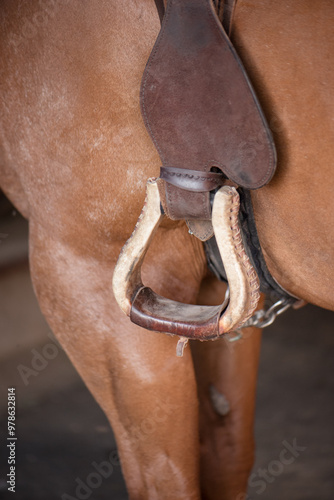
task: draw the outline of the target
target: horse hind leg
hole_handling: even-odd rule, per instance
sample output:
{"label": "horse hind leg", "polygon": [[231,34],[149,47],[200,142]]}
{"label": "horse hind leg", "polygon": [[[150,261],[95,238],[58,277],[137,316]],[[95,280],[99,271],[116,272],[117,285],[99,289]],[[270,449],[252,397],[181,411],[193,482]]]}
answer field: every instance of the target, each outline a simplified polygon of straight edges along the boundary
{"label": "horse hind leg", "polygon": [[[42,310],[49,324],[92,393],[105,412],[114,430],[130,499],[200,499],[199,478],[198,412],[196,386],[190,351],[188,348],[183,358],[176,358],[175,353],[177,339],[161,334],[147,332],[132,324],[119,309],[112,295],[111,282],[115,262],[120,249],[118,244],[109,249],[111,257],[106,261],[80,254],[78,250],[55,238],[53,233],[31,219],[30,226],[30,261],[33,284]],[[182,275],[181,265],[185,267],[178,256],[173,256],[174,262],[181,268],[177,271]],[[175,287],[166,292],[175,296],[179,294]],[[166,257],[162,256],[162,267],[167,265]],[[169,275],[166,269],[159,276]],[[159,288],[157,274],[155,286]],[[149,269],[144,279],[149,279]],[[189,296],[186,300],[195,299]]]}
{"label": "horse hind leg", "polygon": [[[206,500],[244,500],[246,496],[248,478],[254,461],[254,449],[253,430],[256,384],[257,372],[261,339],[260,332],[254,328],[249,328],[244,331],[242,339],[235,342],[229,342],[226,337],[214,342],[193,343],[192,348],[199,395],[200,455],[201,484],[202,498]],[[226,287],[211,275],[203,281],[199,298],[200,304],[213,303],[223,299]]]}

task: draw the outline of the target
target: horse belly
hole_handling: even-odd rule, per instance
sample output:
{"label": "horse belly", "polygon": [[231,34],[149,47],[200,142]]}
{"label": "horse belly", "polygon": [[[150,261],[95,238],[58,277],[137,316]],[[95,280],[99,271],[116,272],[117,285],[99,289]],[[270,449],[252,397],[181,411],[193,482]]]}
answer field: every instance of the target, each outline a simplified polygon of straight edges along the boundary
{"label": "horse belly", "polygon": [[[334,50],[333,24],[334,18],[334,3],[330,0],[321,0],[315,3],[310,0],[296,0],[292,2],[278,2],[271,0],[247,1],[239,0],[235,19],[234,41],[259,96],[275,140],[278,154],[278,166],[276,175],[268,186],[254,192],[252,196],[259,236],[270,271],[280,284],[296,295],[323,307],[334,309],[332,284],[334,277],[334,236],[333,225],[328,223],[334,210],[333,196],[334,180],[332,173],[334,115],[332,91],[334,84],[334,66],[332,62]],[[249,149],[261,147],[250,138]]]}

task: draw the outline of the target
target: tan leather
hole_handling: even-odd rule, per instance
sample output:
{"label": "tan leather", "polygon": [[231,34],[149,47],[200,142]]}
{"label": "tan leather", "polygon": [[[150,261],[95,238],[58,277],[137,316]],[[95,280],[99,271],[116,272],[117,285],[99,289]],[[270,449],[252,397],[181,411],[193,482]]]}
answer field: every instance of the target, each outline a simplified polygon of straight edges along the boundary
{"label": "tan leather", "polygon": [[[141,105],[143,118],[164,166],[208,172],[215,166],[238,185],[252,189],[261,187],[270,180],[275,170],[276,158],[274,145],[260,108],[242,65],[216,14],[211,0],[168,0],[162,28],[144,72],[141,88]],[[209,220],[211,216],[210,197],[208,192],[192,193],[166,182],[166,213],[173,219],[196,219]]]}

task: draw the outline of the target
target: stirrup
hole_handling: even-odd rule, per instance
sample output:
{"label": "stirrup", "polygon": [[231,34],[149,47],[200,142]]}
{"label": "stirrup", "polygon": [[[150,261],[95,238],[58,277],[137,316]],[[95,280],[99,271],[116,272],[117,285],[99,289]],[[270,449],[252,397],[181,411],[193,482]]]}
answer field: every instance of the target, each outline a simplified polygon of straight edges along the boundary
{"label": "stirrup", "polygon": [[239,196],[236,188],[224,186],[215,194],[212,212],[212,223],[219,250],[223,261],[230,289],[230,297],[218,306],[207,306],[186,304],[163,298],[141,282],[141,269],[144,258],[155,233],[164,217],[161,207],[161,203],[157,180],[150,178],[147,183],[146,198],[143,209],[132,235],[121,251],[113,276],[113,292],[120,307],[137,325],[152,331],[162,332],[180,336],[184,345],[186,339],[210,340],[218,338],[228,332],[236,330],[251,317],[257,306],[260,297],[258,277],[250,262],[243,245],[238,222]]}

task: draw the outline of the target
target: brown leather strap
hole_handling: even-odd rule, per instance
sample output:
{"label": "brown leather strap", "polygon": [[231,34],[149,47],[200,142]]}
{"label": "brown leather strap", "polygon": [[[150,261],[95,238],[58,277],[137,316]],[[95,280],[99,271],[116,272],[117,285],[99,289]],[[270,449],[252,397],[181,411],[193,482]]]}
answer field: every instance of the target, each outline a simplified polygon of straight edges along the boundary
{"label": "brown leather strap", "polygon": [[223,22],[223,18],[224,4],[225,3],[224,0],[212,0],[218,17],[221,22]]}
{"label": "brown leather strap", "polygon": [[225,32],[230,36],[232,28],[233,16],[237,0],[213,0],[213,4],[214,4],[217,15],[224,28]]}
{"label": "brown leather strap", "polygon": [[223,17],[222,21],[223,25],[224,28],[229,37],[230,37],[232,29],[233,21],[234,14],[237,1],[238,0],[224,0]]}
{"label": "brown leather strap", "polygon": [[[160,155],[163,167],[171,165],[178,168],[208,172],[215,166],[237,184],[249,189],[259,188],[270,180],[275,170],[276,162],[275,150],[271,135],[244,69],[216,14],[211,0],[169,0],[160,34],[149,59],[143,77],[141,89],[141,107],[145,124]],[[167,182],[166,187],[166,204],[165,211],[172,219],[198,219],[207,220],[211,218],[210,193],[197,192],[193,193]]]}
{"label": "brown leather strap", "polygon": [[161,167],[160,172],[160,178],[172,185],[188,191],[197,192],[208,192],[222,186],[225,178],[222,173],[209,172],[205,172],[194,170],[171,167]]}
{"label": "brown leather strap", "polygon": [[[217,15],[222,24],[226,32],[230,37],[232,29],[233,18],[237,0],[213,0],[213,4],[214,4]],[[162,23],[165,12],[164,0],[154,0],[156,5],[157,10],[159,15],[160,21]]]}
{"label": "brown leather strap", "polygon": [[226,306],[225,303],[218,306],[202,306],[185,304],[167,299],[158,295],[148,287],[142,287],[134,297],[130,315],[131,321],[147,329],[159,332],[175,334],[189,338],[207,340],[219,337],[219,328],[218,324],[222,313]]}
{"label": "brown leather strap", "polygon": [[161,24],[162,23],[165,12],[164,0],[154,0],[155,2],[158,13],[160,20]]}

